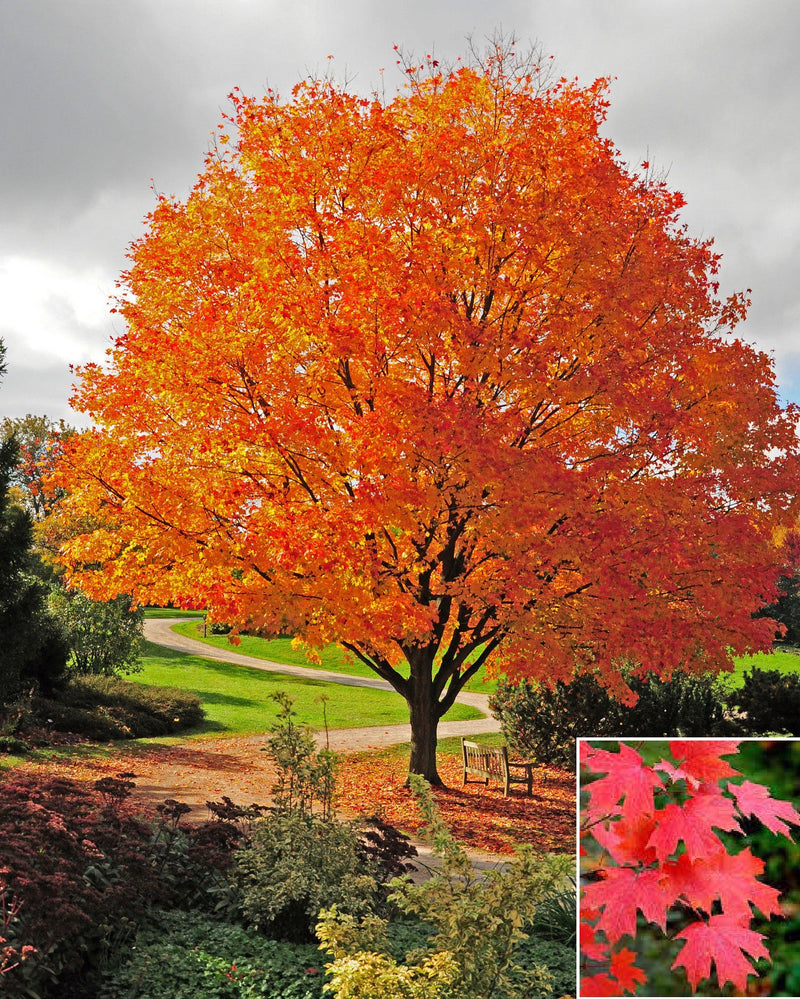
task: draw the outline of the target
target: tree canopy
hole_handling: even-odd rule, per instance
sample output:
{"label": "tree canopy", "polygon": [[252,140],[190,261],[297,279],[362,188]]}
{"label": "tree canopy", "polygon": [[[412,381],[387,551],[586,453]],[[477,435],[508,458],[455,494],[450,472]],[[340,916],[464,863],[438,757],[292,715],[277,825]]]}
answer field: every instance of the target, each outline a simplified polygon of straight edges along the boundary
{"label": "tree canopy", "polygon": [[691,237],[678,218],[684,200],[644,165],[630,168],[602,132],[608,82],[547,81],[536,65],[499,48],[483,62],[449,71],[409,69],[407,87],[390,99],[360,96],[329,80],[306,80],[288,98],[234,95],[216,144],[186,201],[160,196],[143,236],[132,246],[117,308],[126,323],[105,365],[83,367],[73,406],[92,417],[95,429],[68,439],[58,478],[73,517],[90,525],[63,546],[72,579],[97,598],[132,592],[141,601],[205,603],[215,618],[250,628],[288,629],[312,645],[338,640],[407,698],[413,719],[412,769],[435,780],[435,723],[484,660],[513,676],[569,679],[576,668],[598,669],[607,685],[624,693],[621,659],[666,676],[677,666],[720,668],[735,654],[767,647],[775,627],[752,615],[775,590],[771,529],[793,507],[797,468],[796,411],[780,408],[771,361],[732,334],[746,314],[746,295],[719,300],[712,242]]}

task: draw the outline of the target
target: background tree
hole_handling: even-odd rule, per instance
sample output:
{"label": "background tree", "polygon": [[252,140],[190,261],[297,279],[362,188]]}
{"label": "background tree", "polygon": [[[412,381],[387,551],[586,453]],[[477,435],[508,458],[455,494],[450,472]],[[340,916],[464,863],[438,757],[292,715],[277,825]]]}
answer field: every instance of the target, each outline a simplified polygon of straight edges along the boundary
{"label": "background tree", "polygon": [[778,598],[758,613],[763,616],[774,620],[785,627],[782,637],[785,642],[794,646],[800,646],[800,528],[796,525],[786,533],[780,545],[779,554],[781,565],[781,573],[778,583]]}
{"label": "background tree", "polygon": [[[48,693],[63,676],[69,648],[57,624],[47,612],[46,601],[47,588],[35,571],[37,559],[33,551],[32,521],[28,511],[13,501],[10,494],[12,481],[18,464],[19,450],[14,437],[0,441],[0,705],[7,703],[26,690],[36,687]],[[0,379],[5,372],[4,345],[0,341]]]}
{"label": "background tree", "polygon": [[42,521],[52,509],[59,496],[44,487],[44,480],[53,467],[61,444],[76,431],[61,418],[57,423],[46,416],[28,414],[23,418],[4,417],[0,423],[0,439],[15,438],[19,448],[19,461],[12,475],[12,483],[20,489],[25,504],[36,521]]}
{"label": "background tree", "polygon": [[186,202],[160,197],[145,234],[132,248],[118,308],[126,323],[105,367],[86,366],[73,404],[95,421],[95,428],[69,440],[56,482],[68,490],[69,516],[93,523],[62,548],[72,581],[97,598],[128,591],[144,602],[203,601],[216,619],[274,631],[287,626],[313,647],[336,639],[407,698],[412,726],[411,770],[435,782],[437,721],[484,661],[511,675],[571,679],[576,666],[597,669],[613,691],[628,690],[617,663],[625,656],[664,676],[677,667],[719,669],[734,655],[769,646],[775,625],[752,615],[775,592],[771,526],[789,516],[797,470],[796,412],[779,408],[770,360],[729,334],[745,315],[745,298],[717,299],[717,259],[709,242],[690,238],[678,218],[683,199],[647,172],[628,168],[601,132],[608,84],[546,83],[536,64],[505,47],[467,68],[407,67],[408,87],[388,101],[355,95],[329,81],[306,80],[285,103],[274,92],[259,101],[237,94],[204,169]]}
{"label": "background tree", "polygon": [[58,546],[73,528],[62,515],[58,505],[64,490],[50,488],[45,484],[53,469],[63,443],[77,431],[62,419],[56,422],[47,417],[29,414],[22,418],[4,418],[0,423],[0,439],[14,439],[18,446],[18,457],[10,476],[10,495],[29,512],[33,520],[32,548],[29,560],[29,570],[46,584],[46,609],[53,623],[69,646],[69,672],[78,674],[112,675],[137,671],[144,610],[132,608],[130,596],[120,595],[108,601],[94,601],[80,591],[64,586],[63,571],[54,558]]}

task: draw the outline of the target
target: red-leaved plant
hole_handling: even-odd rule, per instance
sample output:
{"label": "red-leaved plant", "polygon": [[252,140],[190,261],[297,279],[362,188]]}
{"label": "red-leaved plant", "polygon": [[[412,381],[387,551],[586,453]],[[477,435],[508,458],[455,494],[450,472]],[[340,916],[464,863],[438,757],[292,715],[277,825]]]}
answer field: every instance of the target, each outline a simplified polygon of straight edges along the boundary
{"label": "red-leaved plant", "polygon": [[588,799],[581,813],[581,853],[593,838],[604,858],[591,883],[583,889],[580,906],[581,996],[616,996],[635,992],[648,978],[622,940],[637,935],[637,911],[667,934],[667,915],[678,911],[691,920],[674,938],[677,954],[671,968],[683,967],[693,992],[713,971],[721,988],[726,981],[743,991],[754,968],[750,959],[769,958],[763,935],[750,928],[754,908],[767,917],[782,915],[778,890],[758,880],[765,864],[747,848],[731,853],[716,831],[743,832],[742,820],[753,816],[774,833],[790,836],[790,825],[800,825],[800,816],[791,803],[772,798],[768,788],[745,779],[723,758],[737,754],[740,740],[673,740],[657,763],[647,766],[639,752],[622,742],[611,751],[581,742],[581,767],[601,776],[585,786]]}

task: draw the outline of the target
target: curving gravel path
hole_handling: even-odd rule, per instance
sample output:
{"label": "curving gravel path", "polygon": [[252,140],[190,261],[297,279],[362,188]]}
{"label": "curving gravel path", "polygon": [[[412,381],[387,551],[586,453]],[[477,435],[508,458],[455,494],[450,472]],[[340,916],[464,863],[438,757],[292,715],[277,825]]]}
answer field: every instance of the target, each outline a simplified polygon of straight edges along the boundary
{"label": "curving gravel path", "polygon": [[[173,650],[187,653],[214,661],[222,661],[270,672],[352,686],[359,686],[392,691],[390,683],[378,678],[361,677],[324,670],[279,663],[247,656],[230,649],[212,648],[202,642],[175,633],[170,628],[186,619],[147,619],[144,623],[144,636],[147,640]],[[329,734],[329,747],[336,752],[354,752],[409,742],[411,737],[410,724],[349,729],[330,729]],[[481,711],[485,717],[466,721],[452,722],[439,722],[438,733],[440,737],[474,735],[501,730],[499,722],[489,714],[488,695],[462,691],[456,699]],[[253,742],[263,744],[263,736],[253,737]],[[317,735],[318,740],[324,739],[324,735]]]}

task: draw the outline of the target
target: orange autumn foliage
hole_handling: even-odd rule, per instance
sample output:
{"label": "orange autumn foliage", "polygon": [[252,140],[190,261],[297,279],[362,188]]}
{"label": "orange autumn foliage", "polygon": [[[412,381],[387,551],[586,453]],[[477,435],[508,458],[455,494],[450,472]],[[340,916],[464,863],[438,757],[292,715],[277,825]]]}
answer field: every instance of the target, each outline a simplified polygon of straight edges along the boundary
{"label": "orange autumn foliage", "polygon": [[513,676],[570,678],[576,665],[598,667],[608,686],[626,693],[618,663],[626,656],[661,674],[694,662],[716,669],[738,654],[769,646],[774,626],[751,615],[773,591],[772,531],[787,515],[797,471],[796,413],[779,408],[770,360],[730,334],[745,315],[745,297],[716,298],[717,259],[709,242],[691,238],[678,220],[682,199],[662,182],[626,166],[602,129],[607,83],[545,82],[536,69],[498,51],[482,65],[410,75],[407,87],[390,100],[360,97],[329,81],[303,81],[289,98],[232,96],[233,110],[186,201],[160,197],[122,279],[118,311],[126,323],[104,366],[84,366],[73,404],[96,425],[69,442],[57,481],[70,492],[63,516],[83,526],[62,547],[71,580],[98,598],[131,591],[141,602],[205,604],[215,619],[271,630],[287,628],[313,646],[339,640],[408,699],[413,729],[412,768],[435,780],[435,723],[483,660]]}

